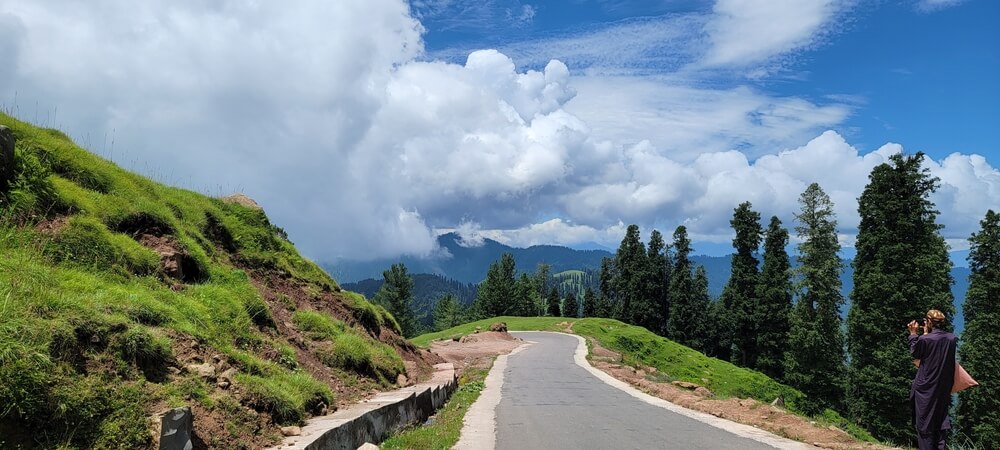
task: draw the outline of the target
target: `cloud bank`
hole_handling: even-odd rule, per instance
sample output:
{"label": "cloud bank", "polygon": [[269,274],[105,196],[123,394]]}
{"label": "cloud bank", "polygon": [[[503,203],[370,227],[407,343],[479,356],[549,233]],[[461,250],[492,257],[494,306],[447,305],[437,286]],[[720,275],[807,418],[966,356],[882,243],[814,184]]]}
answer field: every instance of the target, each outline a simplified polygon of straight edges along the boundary
{"label": "cloud bank", "polygon": [[[309,256],[320,259],[434,254],[437,232],[457,229],[468,246],[487,236],[514,245],[595,242],[615,248],[629,222],[668,232],[683,222],[699,240],[728,241],[731,209],[747,199],[766,217],[778,214],[789,226],[800,193],[815,180],[832,196],[845,237],[857,226],[856,201],[872,168],[903,147],[892,143],[870,152],[852,147],[836,129],[853,111],[850,102],[819,103],[798,97],[775,97],[743,85],[716,87],[692,82],[688,70],[695,66],[748,70],[813,44],[838,11],[829,4],[748,12],[742,2],[719,1],[713,15],[670,18],[684,27],[663,32],[696,29],[698,38],[678,47],[676,73],[645,76],[643,60],[668,57],[661,47],[629,47],[638,70],[588,72],[554,59],[520,69],[515,60],[542,58],[542,47],[525,46],[511,56],[496,50],[473,51],[457,63],[437,60],[423,52],[422,26],[405,3],[395,0],[302,1],[291,5],[231,1],[122,4],[109,1],[83,5],[53,0],[18,2],[0,0],[0,57],[13,63],[0,69],[0,95],[9,109],[16,92],[22,117],[29,103],[59,111],[48,125],[66,129],[74,138],[120,163],[163,180],[215,194],[241,190],[258,200]],[[947,237],[964,238],[977,227],[987,205],[1000,205],[1000,173],[981,156],[956,154],[927,165],[943,184],[935,196]],[[795,13],[810,20],[772,39],[742,43],[727,34],[729,27],[762,28],[776,15]],[[555,55],[564,50],[582,67],[622,67],[612,55],[600,60],[584,44],[607,40],[607,34],[552,41]],[[624,36],[645,25],[642,21],[613,28]],[[104,134],[114,137],[114,151],[98,143]]]}

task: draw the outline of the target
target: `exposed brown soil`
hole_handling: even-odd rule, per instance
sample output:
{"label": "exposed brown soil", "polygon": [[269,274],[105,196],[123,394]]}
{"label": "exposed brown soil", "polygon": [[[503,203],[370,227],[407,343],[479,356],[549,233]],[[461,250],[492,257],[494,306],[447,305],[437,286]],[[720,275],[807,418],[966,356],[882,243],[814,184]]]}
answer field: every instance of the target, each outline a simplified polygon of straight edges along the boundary
{"label": "exposed brown soil", "polygon": [[430,351],[444,359],[444,361],[453,363],[459,373],[469,368],[489,368],[492,360],[497,355],[509,353],[525,342],[505,332],[486,331],[472,334],[465,336],[459,340],[441,340],[432,342]]}

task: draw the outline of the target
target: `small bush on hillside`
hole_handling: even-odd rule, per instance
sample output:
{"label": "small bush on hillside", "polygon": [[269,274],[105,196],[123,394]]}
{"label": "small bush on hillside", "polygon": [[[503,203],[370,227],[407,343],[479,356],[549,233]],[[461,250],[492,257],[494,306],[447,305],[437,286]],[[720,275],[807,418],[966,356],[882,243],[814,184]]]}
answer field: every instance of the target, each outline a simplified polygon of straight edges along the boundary
{"label": "small bush on hillside", "polygon": [[259,296],[249,296],[244,299],[244,308],[253,323],[260,328],[275,328],[276,326],[273,317],[269,308]]}
{"label": "small bush on hillside", "polygon": [[321,351],[318,356],[326,365],[367,374],[376,377],[384,383],[393,383],[398,374],[403,373],[405,369],[402,360],[392,347],[379,342],[374,342],[352,333],[346,333],[337,337],[331,348]]}
{"label": "small bush on hillside", "polygon": [[265,378],[252,375],[237,374],[237,382],[243,389],[245,393],[244,402],[256,410],[270,414],[275,421],[280,424],[297,423],[304,419],[307,413],[317,414],[323,406],[332,404],[334,400],[333,394],[327,386],[302,373],[295,373],[287,377],[281,378]]}
{"label": "small bush on hillside", "polygon": [[33,153],[28,151],[18,143],[15,147],[14,169],[15,177],[9,191],[5,193],[0,193],[0,209],[8,220],[18,223],[30,222],[47,216],[55,210],[58,198],[50,176],[50,171]]}
{"label": "small bush on hillside", "polygon": [[327,315],[313,311],[301,310],[295,312],[292,317],[294,323],[299,329],[307,334],[312,340],[333,339],[338,335],[344,333],[344,326],[343,322],[332,318]]}
{"label": "small bush on hillside", "polygon": [[139,275],[153,274],[159,266],[159,255],[126,236],[112,233],[97,218],[74,216],[48,245],[48,253],[57,261],[108,271],[121,269],[128,273]]}
{"label": "small bush on hillside", "polygon": [[133,327],[118,337],[117,344],[118,350],[122,359],[137,366],[148,380],[158,382],[165,379],[168,365],[173,358],[170,341],[166,337],[155,336],[142,327]]}

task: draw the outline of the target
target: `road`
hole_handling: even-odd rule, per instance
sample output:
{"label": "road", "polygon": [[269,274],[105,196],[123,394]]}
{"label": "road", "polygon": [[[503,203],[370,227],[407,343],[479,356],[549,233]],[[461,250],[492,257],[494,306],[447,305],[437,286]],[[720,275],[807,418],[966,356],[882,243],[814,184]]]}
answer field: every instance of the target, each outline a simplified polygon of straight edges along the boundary
{"label": "road", "polygon": [[505,370],[499,403],[496,409],[496,449],[524,450],[529,449],[733,449],[750,450],[775,448],[643,401],[602,381],[573,361],[579,340],[572,336],[553,333],[515,333],[520,338],[536,343],[509,357]]}

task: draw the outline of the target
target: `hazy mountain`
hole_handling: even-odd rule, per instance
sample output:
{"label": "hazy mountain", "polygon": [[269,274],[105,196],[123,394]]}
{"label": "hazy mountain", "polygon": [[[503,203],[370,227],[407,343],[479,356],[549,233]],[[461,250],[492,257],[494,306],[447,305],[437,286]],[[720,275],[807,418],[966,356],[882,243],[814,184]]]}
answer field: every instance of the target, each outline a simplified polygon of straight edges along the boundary
{"label": "hazy mountain", "polygon": [[[552,275],[574,270],[595,272],[593,277],[587,277],[587,283],[592,285],[602,257],[614,257],[613,252],[605,250],[578,250],[560,246],[542,245],[525,248],[511,247],[486,238],[477,246],[466,245],[456,233],[440,235],[438,241],[445,256],[427,259],[405,257],[393,260],[357,261],[341,261],[330,264],[322,264],[345,288],[363,293],[370,298],[381,284],[382,273],[394,263],[403,262],[411,273],[439,275],[443,279],[452,279],[460,284],[469,283],[476,284],[483,280],[490,264],[498,260],[503,253],[508,252],[513,254],[519,272],[533,272],[540,263],[550,264]],[[691,257],[694,267],[704,265],[708,274],[710,294],[715,298],[719,297],[730,275],[730,256],[714,256],[696,255]],[[954,281],[952,288],[958,313],[955,319],[956,330],[961,330],[964,326],[961,310],[968,284],[969,268],[957,265],[951,270]],[[842,292],[848,303],[842,311],[845,318],[849,307],[849,293],[853,287],[853,271],[850,260],[845,260],[841,279],[843,286]],[[573,287],[574,279],[563,276],[557,281],[560,289],[581,292],[584,286]],[[428,278],[415,281],[419,290],[429,292],[445,292],[432,287],[421,286],[424,282],[440,287],[441,281]],[[429,310],[440,296],[419,301],[421,310]],[[957,253],[952,260],[963,259],[962,253]],[[351,284],[364,279],[369,279],[362,283]],[[793,255],[793,266],[797,264]]]}

